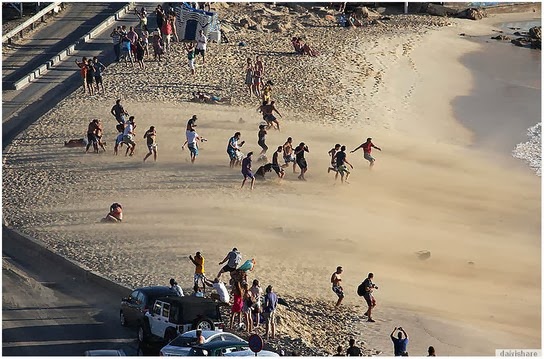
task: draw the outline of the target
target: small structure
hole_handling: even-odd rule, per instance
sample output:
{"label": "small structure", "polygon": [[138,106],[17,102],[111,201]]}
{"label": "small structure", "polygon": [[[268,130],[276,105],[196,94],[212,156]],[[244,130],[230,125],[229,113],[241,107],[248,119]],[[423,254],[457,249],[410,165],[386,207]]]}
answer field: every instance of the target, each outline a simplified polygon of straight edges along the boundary
{"label": "small structure", "polygon": [[200,30],[204,30],[203,31],[210,41],[215,41],[220,42],[220,27],[217,13],[196,9],[185,3],[181,4],[183,5],[175,7],[176,19],[176,26],[178,38],[181,40],[185,40],[194,41]]}

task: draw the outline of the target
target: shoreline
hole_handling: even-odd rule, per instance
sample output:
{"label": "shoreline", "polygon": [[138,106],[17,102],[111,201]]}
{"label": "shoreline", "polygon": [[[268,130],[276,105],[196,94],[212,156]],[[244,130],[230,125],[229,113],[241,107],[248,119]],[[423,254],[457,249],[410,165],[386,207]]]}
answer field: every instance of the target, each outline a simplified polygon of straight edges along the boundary
{"label": "shoreline", "polygon": [[[323,277],[327,277],[327,270],[322,268],[337,265],[336,256],[342,253],[341,249],[350,255],[345,259],[347,263],[357,264],[357,256],[369,243],[358,237],[363,229],[366,235],[386,239],[396,250],[393,256],[381,253],[385,248],[372,249],[377,254],[381,254],[385,263],[392,268],[385,268],[383,263],[371,259],[364,265],[377,267],[384,281],[391,281],[389,290],[384,293],[383,303],[394,303],[391,299],[402,294],[402,289],[406,290],[406,282],[410,284],[410,279],[405,277],[395,278],[395,270],[400,265],[407,265],[413,273],[425,268],[406,259],[407,254],[420,247],[430,246],[430,242],[410,236],[409,244],[405,243],[404,234],[389,233],[381,228],[368,228],[363,224],[352,229],[348,227],[349,222],[342,218],[335,218],[343,225],[342,235],[333,231],[329,233],[330,228],[320,226],[317,222],[330,220],[318,212],[328,210],[329,206],[340,212],[342,208],[341,204],[355,210],[360,208],[352,204],[352,195],[342,189],[333,194],[321,183],[327,178],[312,167],[312,173],[317,183],[308,183],[308,187],[301,187],[299,183],[286,180],[281,186],[281,190],[274,184],[262,184],[260,193],[237,195],[233,188],[238,185],[238,173],[226,172],[222,165],[225,156],[222,150],[224,140],[234,127],[241,128],[248,139],[253,137],[252,126],[259,121],[249,108],[244,109],[228,107],[201,106],[183,103],[181,111],[173,104],[164,104],[159,111],[164,115],[160,123],[162,130],[159,135],[161,147],[160,162],[155,166],[141,170],[142,166],[127,159],[121,158],[115,159],[107,157],[90,155],[84,156],[78,153],[57,148],[55,137],[74,136],[80,131],[81,124],[74,119],[66,117],[66,112],[75,102],[73,98],[64,102],[31,130],[28,138],[18,138],[19,153],[10,153],[8,176],[14,176],[13,169],[24,168],[25,161],[36,161],[37,179],[44,183],[48,183],[55,189],[62,191],[62,185],[73,186],[81,182],[79,190],[88,190],[91,197],[100,199],[91,204],[86,202],[89,208],[82,210],[71,202],[67,203],[51,197],[48,193],[38,190],[37,212],[36,223],[22,222],[24,228],[32,230],[49,229],[49,234],[42,233],[49,243],[57,241],[54,246],[66,254],[90,261],[100,256],[100,251],[113,262],[104,264],[101,272],[111,272],[116,265],[120,271],[124,270],[121,259],[128,255],[133,257],[157,255],[157,253],[151,253],[151,249],[157,250],[159,257],[151,257],[151,261],[159,259],[176,263],[173,270],[177,273],[187,273],[188,264],[177,263],[177,258],[163,248],[174,248],[178,253],[191,250],[186,244],[177,242],[178,235],[187,231],[194,234],[192,240],[198,242],[207,249],[211,258],[220,255],[222,248],[214,248],[210,238],[221,238],[223,233],[229,233],[226,239],[228,245],[241,241],[245,243],[246,252],[260,254],[264,258],[259,260],[260,268],[279,268],[286,277],[294,278],[302,271],[310,276],[310,282],[316,282],[317,288],[312,288],[312,284],[302,286],[301,298],[312,298],[313,293],[318,293],[322,297]],[[446,172],[440,170],[441,162],[428,164],[428,160],[421,152],[434,150],[445,155],[443,161],[450,160],[457,167],[458,156],[451,154],[459,143],[468,142],[469,133],[452,121],[445,125],[441,123],[433,125],[431,117],[424,119],[429,126],[428,132],[420,135],[422,139],[429,138],[438,130],[436,149],[423,144],[412,152],[402,150],[413,148],[414,142],[401,138],[405,135],[403,127],[409,127],[414,120],[409,121],[403,126],[399,118],[409,119],[414,115],[411,108],[410,98],[405,102],[406,110],[393,107],[396,99],[390,88],[389,76],[394,77],[395,72],[376,55],[377,62],[370,53],[364,63],[373,65],[368,69],[373,75],[363,79],[369,84],[364,93],[369,101],[368,107],[361,109],[360,113],[367,110],[376,102],[384,101],[385,105],[383,111],[378,105],[375,112],[371,112],[372,121],[364,123],[354,123],[349,126],[359,130],[365,125],[377,134],[377,141],[386,142],[387,151],[380,155],[380,171],[372,174],[373,178],[360,171],[351,187],[353,191],[360,191],[356,188],[363,185],[374,188],[376,195],[365,191],[355,193],[366,198],[371,208],[386,207],[385,215],[391,217],[388,222],[380,219],[374,208],[366,215],[385,228],[389,225],[405,226],[405,230],[417,231],[417,227],[408,227],[401,208],[416,208],[415,212],[420,211],[423,217],[432,215],[433,209],[429,207],[435,201],[444,201],[446,205],[451,207],[453,212],[458,209],[453,198],[442,198],[417,188],[428,200],[428,208],[412,201],[419,197],[410,197],[403,203],[404,198],[410,194],[394,188],[393,196],[388,196],[385,190],[374,186],[379,185],[393,188],[396,184],[386,177],[399,176],[406,180],[407,187],[414,186],[418,181],[403,162],[408,162],[412,168],[422,162],[421,172],[435,175],[447,181]],[[196,173],[191,175],[189,164],[179,163],[178,137],[183,133],[178,129],[186,116],[190,117],[189,113],[196,111],[205,114],[203,123],[199,130],[213,133],[212,141],[202,150],[202,163],[195,169]],[[288,120],[284,123],[289,129],[289,133],[303,133],[313,141],[311,160],[325,168],[327,159],[314,155],[316,149],[318,154],[327,153],[331,132],[348,143],[356,143],[361,135],[341,128],[338,123],[326,127],[325,131],[314,124]],[[110,200],[119,198],[131,209],[132,222],[129,218],[125,233],[118,228],[104,228],[89,221],[89,217],[99,216]],[[272,216],[278,209],[276,202],[281,200],[308,214],[302,217],[302,222],[297,219],[296,212],[292,212],[287,218],[272,226],[268,222],[243,211],[249,206],[261,212],[261,216]],[[219,224],[202,222],[203,217],[211,215],[217,218],[228,213],[222,211],[222,206],[231,206],[241,214],[241,219],[253,224],[257,229],[253,228],[247,233],[231,228],[232,224],[227,221],[219,220]],[[140,216],[144,216],[153,226],[153,231],[161,231],[161,244],[143,240],[127,247],[123,244],[115,241],[115,235],[127,238],[140,238],[140,231],[145,230],[144,225],[133,221]],[[380,50],[387,56],[388,46],[393,45],[395,50],[394,59],[403,66],[411,66],[414,59],[409,57],[411,43],[394,39],[375,47],[376,51]],[[289,264],[298,259],[297,253],[304,251],[328,251],[331,240],[338,246],[330,253],[334,258],[324,258],[319,269],[312,263],[297,264],[297,268],[291,268]],[[149,107],[150,103],[129,102],[129,107],[134,109],[141,119],[140,132],[156,114]],[[370,345],[375,347],[380,338],[386,338],[391,329],[385,326],[394,323],[385,319],[382,327],[373,328],[374,332],[367,333],[363,332],[362,338],[370,337]],[[62,164],[56,156],[81,168],[109,171],[106,178],[94,173],[87,174],[76,170],[70,170]],[[414,94],[415,98],[422,85],[417,79],[407,78],[402,81],[404,86],[398,90]],[[137,281],[157,281],[161,278],[169,276],[168,269],[162,268],[159,273],[147,274]],[[73,238],[89,225],[97,236],[97,244],[86,238]],[[144,191],[133,189],[125,182],[126,178],[138,180],[132,176],[144,176],[142,183]],[[60,170],[59,186],[43,171],[50,164],[57,174]],[[282,283],[280,274],[263,271],[258,274],[269,280]],[[165,218],[149,210],[148,206],[142,207],[138,200],[148,204],[159,199],[165,203],[157,203],[155,210],[163,214]],[[94,246],[104,245],[98,253],[90,252],[91,258],[84,258],[85,254],[76,252],[86,248],[90,249]],[[448,251],[447,243],[445,248],[432,249],[433,256],[444,259]],[[451,191],[453,195],[473,188],[484,189],[469,183]],[[288,134],[280,134],[274,133],[270,135],[270,143],[277,144]],[[407,314],[403,317],[392,309],[393,314],[410,322],[415,328],[418,320]],[[25,148],[39,143],[44,146],[41,155],[45,155],[45,159],[39,159],[40,151],[33,152],[32,148]],[[35,178],[15,178],[17,185],[32,184]],[[437,228],[433,228],[424,236],[433,237],[445,236]],[[269,243],[280,243],[290,254],[275,250]],[[311,204],[309,208],[305,208],[296,200],[305,194],[305,201]],[[356,274],[346,274],[346,282],[357,283]],[[519,174],[513,174],[513,181],[524,183],[525,179]],[[298,238],[301,243],[287,243],[285,236]],[[446,278],[457,276],[442,268],[434,269],[445,272]],[[437,184],[430,182],[424,182],[425,190],[431,189]],[[404,293],[407,300],[413,301],[416,293]],[[240,115],[250,123],[236,124]],[[125,282],[130,278],[125,271],[119,278]],[[179,196],[181,191],[180,204],[174,203],[172,196]],[[435,220],[439,223],[446,220],[446,212],[444,218],[435,215]],[[430,314],[427,308],[421,308],[420,315]],[[102,109],[100,115],[107,119],[107,109]],[[486,252],[477,247],[473,251],[481,255]],[[121,194],[114,192],[110,187],[123,189]],[[319,202],[319,196],[329,198],[325,203]],[[454,144],[447,143],[452,137],[461,138],[456,140]],[[175,129],[176,134],[166,133],[167,128]],[[422,293],[427,293],[429,289],[427,283],[422,289]],[[357,160],[356,165],[362,168],[359,157],[352,156]],[[283,255],[288,257],[278,263],[276,259]],[[469,165],[475,168],[482,162],[474,162]],[[501,219],[506,213],[496,209]],[[479,273],[481,281],[489,273]],[[283,283],[290,291],[293,283]],[[98,184],[97,188],[89,187],[89,182]],[[459,82],[459,87],[468,88],[467,84]],[[488,239],[484,234],[480,233],[485,244]],[[80,112],[81,118],[86,118],[89,114]],[[154,196],[145,193],[151,190],[156,191]],[[484,268],[492,264],[482,260]],[[130,197],[129,192],[135,192],[137,198]],[[492,173],[500,173],[496,168],[491,167]],[[21,223],[21,219],[15,214],[16,222]],[[474,174],[481,177],[483,169]],[[350,221],[357,221],[356,217],[349,216]],[[61,215],[61,221],[51,211]],[[411,85],[419,88],[410,92]],[[311,248],[306,247],[307,241],[311,241]],[[464,260],[464,254],[458,254],[461,258],[453,258]],[[500,192],[501,187],[489,190]],[[214,198],[209,197],[208,191],[212,191]],[[466,349],[475,348],[472,342]],[[85,100],[85,104],[92,104],[92,100]],[[440,109],[450,105],[441,103]],[[395,115],[391,120],[387,115],[391,113]],[[493,204],[486,196],[483,200]],[[431,287],[438,284],[430,280]],[[52,136],[49,130],[57,129]],[[469,150],[459,150],[463,153],[470,153]],[[178,218],[176,222],[169,223],[173,218]],[[431,269],[438,264],[432,261]],[[385,95],[393,97],[388,102]],[[50,199],[52,204],[43,206]],[[74,173],[62,173],[63,169]],[[144,248],[152,243],[152,249]],[[359,297],[351,300],[351,302],[359,301]],[[25,196],[22,192],[13,195]],[[385,120],[381,124],[376,118]],[[37,141],[41,135],[45,140]],[[388,310],[396,307],[387,305]],[[381,85],[379,81],[385,81],[385,85]],[[460,165],[459,170],[467,170]],[[458,227],[452,229],[462,229],[460,223]],[[264,229],[264,233],[260,233],[259,228]],[[528,238],[532,238],[533,233],[529,233]],[[154,236],[145,238],[151,241]],[[396,241],[386,238],[392,236]],[[389,344],[381,349],[390,348]],[[532,179],[526,182],[532,185]],[[203,233],[194,233],[195,229]],[[59,243],[64,237],[65,243]],[[433,248],[439,245],[433,242]],[[238,203],[231,203],[235,198]],[[121,74],[125,72],[120,66]],[[262,247],[263,253],[257,249]],[[60,239],[55,239],[57,233]],[[326,295],[328,301],[331,295]],[[193,210],[188,211],[186,206]],[[14,216],[13,212],[7,214]],[[349,293],[354,296],[351,289]],[[372,92],[377,89],[377,94]],[[465,211],[470,213],[470,208]],[[58,132],[58,126],[62,127]]]}

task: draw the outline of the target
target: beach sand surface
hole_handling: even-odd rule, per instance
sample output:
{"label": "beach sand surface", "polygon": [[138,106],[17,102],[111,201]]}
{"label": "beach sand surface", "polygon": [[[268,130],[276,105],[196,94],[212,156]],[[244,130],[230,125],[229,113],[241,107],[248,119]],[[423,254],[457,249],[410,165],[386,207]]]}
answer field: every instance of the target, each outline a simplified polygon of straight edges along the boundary
{"label": "beach sand surface", "polygon": [[[375,272],[377,306],[375,324],[360,322],[360,339],[388,354],[393,354],[388,335],[395,326],[403,326],[411,336],[410,355],[423,355],[432,344],[440,355],[494,355],[494,348],[539,348],[541,332],[540,179],[505,156],[491,162],[487,154],[470,147],[474,135],[455,121],[450,100],[471,90],[470,72],[457,61],[465,53],[478,50],[478,45],[456,35],[460,32],[492,25],[488,23],[461,23],[414,38],[388,38],[361,54],[361,59],[377,76],[359,78],[347,65],[340,81],[362,86],[361,95],[352,100],[358,120],[347,125],[312,121],[314,114],[282,108],[282,132],[268,131],[268,156],[291,135],[294,143],[304,142],[309,146],[307,182],[298,181],[289,166],[284,181],[278,181],[273,172],[252,191],[239,189],[242,178],[239,169],[229,169],[226,148],[229,137],[239,130],[247,142],[242,151],[258,154],[257,133],[261,119],[254,108],[126,98],[123,105],[136,117],[137,147],[135,157],[112,156],[115,122],[109,113],[114,97],[98,100],[72,95],[33,126],[4,153],[3,194],[5,220],[63,254],[118,281],[133,286],[164,284],[174,276],[183,288],[191,288],[193,266],[187,256],[201,250],[206,260],[206,274],[216,276],[220,261],[233,246],[238,248],[246,259],[255,258],[257,265],[250,278],[259,278],[263,286],[272,284],[278,293],[298,298],[321,299],[336,302],[328,280],[338,264],[344,267],[345,305],[362,305],[355,289],[368,272]],[[372,150],[377,162],[372,170],[359,152],[347,155],[354,168],[348,184],[335,183],[333,174],[327,174],[327,151],[338,142],[353,150],[369,136],[382,151]],[[81,137],[91,117],[104,118],[108,153],[96,155],[62,147],[64,139]],[[181,150],[187,120],[194,114],[198,114],[198,133],[209,140],[201,144],[196,164],[190,164],[188,151]],[[157,130],[159,161],[142,163],[146,150],[142,135],[152,124]],[[99,223],[113,201],[123,204],[125,220],[119,226]],[[429,250],[431,257],[422,261],[416,253]]]}

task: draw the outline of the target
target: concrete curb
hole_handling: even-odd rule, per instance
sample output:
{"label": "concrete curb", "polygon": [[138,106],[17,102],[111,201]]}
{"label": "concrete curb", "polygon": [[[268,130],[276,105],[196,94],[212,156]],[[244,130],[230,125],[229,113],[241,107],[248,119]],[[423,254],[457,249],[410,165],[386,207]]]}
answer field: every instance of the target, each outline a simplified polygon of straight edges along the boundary
{"label": "concrete curb", "polygon": [[[23,251],[27,255],[32,255],[35,259],[43,258],[54,262],[57,267],[62,267],[65,273],[73,273],[74,276],[79,277],[84,281],[87,281],[102,287],[113,293],[118,293],[121,297],[129,295],[133,289],[107,278],[96,272],[89,269],[77,262],[69,259],[47,248],[44,243],[23,234],[17,230],[12,228],[8,228],[5,222],[2,226],[2,231],[3,235],[2,242],[3,247],[2,251],[8,254]],[[15,259],[17,255],[12,255]]]}
{"label": "concrete curb", "polygon": [[71,55],[83,44],[88,42],[116,21],[129,12],[134,3],[135,2],[131,2],[98,25],[93,29],[82,37],[75,43],[71,45],[54,56],[44,64],[40,66],[22,78],[13,82],[11,90],[19,90],[23,88],[31,82],[39,78],[49,71],[53,67]]}

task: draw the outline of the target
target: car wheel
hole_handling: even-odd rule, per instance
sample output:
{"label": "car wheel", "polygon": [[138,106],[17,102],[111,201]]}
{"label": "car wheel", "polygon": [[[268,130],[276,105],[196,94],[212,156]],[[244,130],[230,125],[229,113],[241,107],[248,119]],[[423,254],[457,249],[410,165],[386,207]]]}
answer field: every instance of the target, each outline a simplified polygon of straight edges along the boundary
{"label": "car wheel", "polygon": [[147,327],[146,328],[146,323],[141,323],[138,328],[138,341],[143,343],[148,341],[149,335],[149,331]]}
{"label": "car wheel", "polygon": [[125,327],[128,326],[128,323],[124,314],[123,311],[120,311],[120,324]]}
{"label": "car wheel", "polygon": [[203,318],[205,319],[197,319],[193,324],[193,329],[200,330],[215,330],[215,327],[212,321],[209,319]]}

